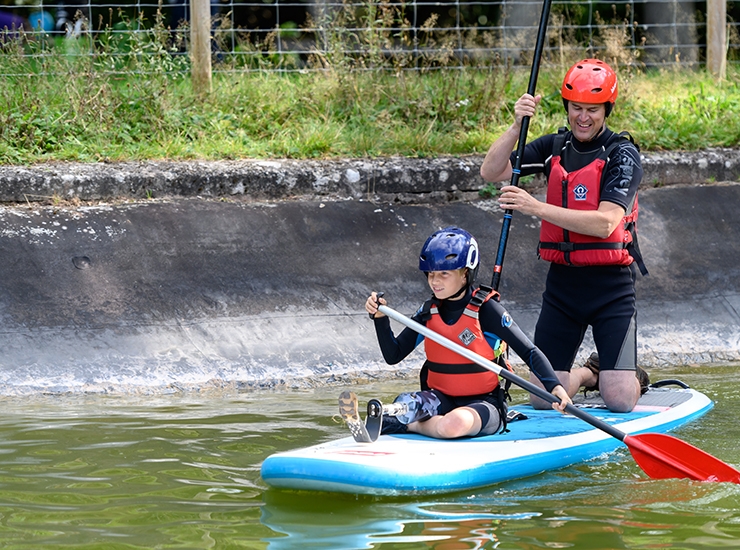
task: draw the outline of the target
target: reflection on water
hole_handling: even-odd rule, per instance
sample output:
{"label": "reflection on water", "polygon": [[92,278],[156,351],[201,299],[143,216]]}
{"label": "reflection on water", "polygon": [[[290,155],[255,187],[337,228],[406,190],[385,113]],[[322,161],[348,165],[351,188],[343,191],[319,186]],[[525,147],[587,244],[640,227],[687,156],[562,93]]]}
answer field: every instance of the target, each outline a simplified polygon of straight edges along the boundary
{"label": "reflection on water", "polygon": [[407,548],[591,548],[595,549],[676,547],[685,548],[737,547],[740,543],[739,512],[725,509],[721,512],[707,505],[720,493],[737,507],[740,502],[739,488],[688,482],[653,481],[633,478],[604,477],[594,480],[586,469],[576,474],[548,474],[535,479],[507,484],[506,488],[489,489],[473,495],[446,496],[421,502],[366,502],[336,501],[330,505],[328,498],[319,504],[307,497],[267,495],[262,521],[282,536],[269,538],[271,549],[310,548],[330,549],[396,547],[402,542]]}
{"label": "reflection on water", "polygon": [[[549,474],[530,480],[507,484],[506,489],[489,489],[473,495],[459,495],[421,502],[335,502],[331,505],[324,501],[319,505],[308,497],[298,498],[268,494],[262,521],[283,536],[270,538],[270,549],[311,548],[330,549],[396,547],[402,542],[408,548],[586,548],[601,549],[624,548],[737,548],[740,544],[739,511],[740,491],[737,487],[679,481],[658,481],[612,476],[594,480],[585,469],[575,475]],[[731,508],[713,506],[718,498]]]}
{"label": "reflection on water", "polygon": [[[344,436],[343,428],[333,418],[338,388],[302,392],[145,397],[67,396],[4,399],[0,428],[0,544],[4,549],[23,548],[268,548],[272,550],[299,548],[341,549],[360,548],[740,548],[740,486],[672,480],[648,480],[624,449],[590,463],[469,493],[398,499],[268,491],[259,477],[259,464],[271,453]],[[738,452],[740,389],[732,367],[660,371],[654,378],[680,377],[716,401],[716,407],[701,419],[677,432],[677,436],[736,466],[740,464]],[[360,395],[391,397],[408,383],[398,382],[358,388]]]}

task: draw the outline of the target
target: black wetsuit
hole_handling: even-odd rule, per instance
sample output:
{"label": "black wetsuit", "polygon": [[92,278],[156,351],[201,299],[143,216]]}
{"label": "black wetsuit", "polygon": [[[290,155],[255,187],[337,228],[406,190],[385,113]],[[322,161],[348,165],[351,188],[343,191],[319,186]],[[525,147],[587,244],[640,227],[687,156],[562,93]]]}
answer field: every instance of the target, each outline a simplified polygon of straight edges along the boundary
{"label": "black wetsuit", "polygon": [[[499,302],[491,299],[483,304],[479,311],[479,323],[484,334],[489,342],[501,339],[518,355],[523,359],[549,392],[560,384],[545,355],[534,346]],[[467,406],[476,410],[481,417],[482,427],[480,434],[495,433],[500,425],[501,417],[505,416],[505,406],[500,388],[491,394],[457,397],[449,396],[432,389],[443,403],[437,414],[445,414],[456,407]],[[384,316],[375,319],[375,329],[384,359],[389,364],[396,364],[406,358],[425,338],[410,328],[405,328],[397,337],[393,334],[389,318]],[[446,324],[455,324],[470,301],[472,293],[470,288],[461,300],[442,300],[437,302],[440,316]],[[427,320],[421,307],[413,316],[413,320],[425,325]],[[430,390],[426,380],[426,367],[423,367],[420,376],[421,390]],[[492,415],[491,405],[495,406],[499,414]]]}
{"label": "black wetsuit", "polygon": [[[600,361],[600,370],[621,369],[634,371],[636,364],[636,350],[635,263],[628,266],[595,266],[577,267],[552,263],[547,277],[541,312],[535,329],[535,343],[545,354],[556,371],[570,371],[587,328],[591,326]],[[600,153],[616,139],[622,140],[604,168],[601,186],[600,200],[617,204],[629,212],[632,207],[643,173],[638,148],[629,141],[607,129],[594,141],[584,143],[572,138],[572,133],[566,132],[566,145],[561,154],[561,163],[566,171],[571,172],[578,170],[594,161]],[[549,174],[549,160],[553,153],[554,133],[535,140],[526,146],[522,162],[522,175],[541,173]]]}

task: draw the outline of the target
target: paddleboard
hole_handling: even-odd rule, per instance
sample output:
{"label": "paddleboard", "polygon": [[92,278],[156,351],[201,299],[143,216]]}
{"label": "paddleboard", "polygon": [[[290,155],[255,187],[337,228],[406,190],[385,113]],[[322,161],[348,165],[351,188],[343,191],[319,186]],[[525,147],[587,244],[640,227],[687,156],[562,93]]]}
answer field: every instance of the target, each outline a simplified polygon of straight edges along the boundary
{"label": "paddleboard", "polygon": [[[506,433],[480,437],[451,440],[439,440],[415,434],[382,435],[374,443],[357,443],[350,437],[269,456],[261,466],[261,477],[269,486],[283,489],[394,496],[439,493],[468,490],[529,476],[593,459],[622,445],[619,440],[575,417],[552,410],[538,411],[526,404],[511,407],[528,418],[510,423]],[[591,397],[579,396],[573,402],[594,416],[628,434],[668,432],[703,415],[714,406],[706,395],[689,388],[651,387],[640,399],[631,413],[611,413],[596,392]]]}

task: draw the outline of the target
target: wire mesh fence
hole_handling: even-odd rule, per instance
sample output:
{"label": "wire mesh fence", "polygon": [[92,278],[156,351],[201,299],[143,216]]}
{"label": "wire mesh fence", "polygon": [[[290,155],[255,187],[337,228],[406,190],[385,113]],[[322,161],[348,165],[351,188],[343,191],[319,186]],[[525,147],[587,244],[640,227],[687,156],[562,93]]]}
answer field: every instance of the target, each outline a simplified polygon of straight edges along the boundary
{"label": "wire mesh fence", "polygon": [[[340,66],[353,69],[423,70],[489,66],[495,63],[524,67],[530,63],[541,7],[540,0],[478,1],[474,0],[412,1],[265,0],[261,1],[210,0],[213,71],[305,71]],[[189,2],[185,0],[162,0],[158,2],[109,3],[104,1],[62,0],[57,4],[31,0],[0,0],[0,74],[43,73],[60,69],[45,62],[59,56],[92,62],[97,70],[113,73],[164,71],[183,74],[189,70]],[[707,3],[687,0],[619,0],[609,3],[578,0],[554,0],[544,55],[545,60],[565,63],[584,55],[615,59],[647,66],[696,66],[706,61]],[[727,63],[740,63],[739,5],[727,4]]]}

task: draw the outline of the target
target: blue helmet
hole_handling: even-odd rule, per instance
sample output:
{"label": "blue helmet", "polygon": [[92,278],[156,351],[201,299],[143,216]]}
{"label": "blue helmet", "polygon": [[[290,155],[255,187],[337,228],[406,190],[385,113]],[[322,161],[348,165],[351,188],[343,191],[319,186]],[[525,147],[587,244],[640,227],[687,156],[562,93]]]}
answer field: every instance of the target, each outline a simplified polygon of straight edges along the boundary
{"label": "blue helmet", "polygon": [[468,283],[473,282],[479,263],[479,249],[475,238],[469,233],[461,228],[452,226],[436,231],[427,239],[422,248],[419,261],[419,269],[424,272],[439,271],[451,271],[465,268],[469,269]]}

